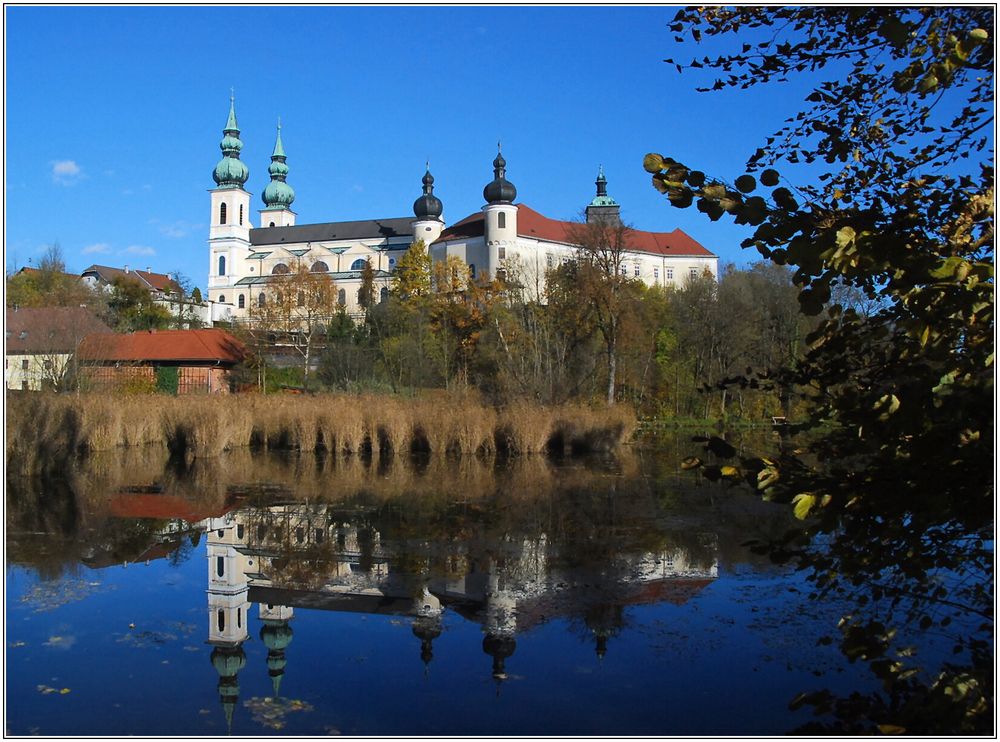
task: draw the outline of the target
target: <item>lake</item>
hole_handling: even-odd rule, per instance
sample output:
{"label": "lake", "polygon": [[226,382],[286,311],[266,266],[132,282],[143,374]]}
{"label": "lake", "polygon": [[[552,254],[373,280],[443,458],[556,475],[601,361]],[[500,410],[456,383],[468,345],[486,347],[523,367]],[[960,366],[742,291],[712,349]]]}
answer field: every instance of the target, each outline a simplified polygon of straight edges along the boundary
{"label": "lake", "polygon": [[157,448],[94,457],[58,479],[7,478],[6,733],[12,735],[434,735],[775,735],[787,733],[812,718],[807,710],[789,711],[789,700],[806,689],[871,689],[864,668],[847,664],[835,648],[815,642],[840,617],[838,606],[811,603],[803,577],[751,553],[742,543],[780,532],[790,525],[787,509],[679,470],[687,439],[681,435],[653,448],[588,459],[331,458],[239,452],[212,460],[174,461]]}

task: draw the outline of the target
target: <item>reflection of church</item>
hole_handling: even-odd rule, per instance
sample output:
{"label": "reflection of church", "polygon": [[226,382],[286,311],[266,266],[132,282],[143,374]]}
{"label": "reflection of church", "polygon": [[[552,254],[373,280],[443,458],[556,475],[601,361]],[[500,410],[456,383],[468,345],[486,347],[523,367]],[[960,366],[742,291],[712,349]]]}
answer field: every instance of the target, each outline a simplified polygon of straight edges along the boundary
{"label": "reflection of church", "polygon": [[667,601],[683,603],[717,576],[717,563],[695,565],[683,547],[629,557],[622,563],[584,572],[558,565],[558,550],[544,537],[505,541],[478,555],[466,544],[453,547],[445,557],[447,574],[439,575],[427,569],[427,558],[405,559],[381,542],[379,533],[366,524],[345,523],[323,505],[280,505],[267,508],[241,510],[207,520],[209,643],[213,645],[212,662],[219,675],[218,690],[229,727],[239,694],[238,675],[248,662],[241,645],[249,638],[248,617],[255,603],[261,623],[260,637],[267,649],[267,667],[275,697],[279,696],[295,608],[410,617],[425,670],[433,659],[433,641],[443,633],[442,613],[447,609],[483,626],[482,651],[491,658],[491,673],[498,686],[507,678],[507,663],[517,650],[516,635],[553,618],[580,616],[593,637],[598,658],[605,656],[609,640],[622,629],[625,606]]}

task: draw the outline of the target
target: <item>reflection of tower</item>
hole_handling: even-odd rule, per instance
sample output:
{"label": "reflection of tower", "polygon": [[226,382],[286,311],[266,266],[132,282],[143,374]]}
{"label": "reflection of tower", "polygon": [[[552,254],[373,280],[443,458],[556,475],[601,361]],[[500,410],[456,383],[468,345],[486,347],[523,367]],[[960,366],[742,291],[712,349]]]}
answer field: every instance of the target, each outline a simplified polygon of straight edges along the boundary
{"label": "reflection of tower", "polygon": [[238,552],[236,546],[244,540],[243,526],[237,526],[226,518],[212,518],[210,522],[206,546],[209,573],[208,586],[209,634],[208,643],[215,645],[210,659],[220,677],[218,688],[227,723],[227,729],[231,732],[233,713],[238,701],[239,689],[237,674],[246,665],[246,657],[241,645],[248,637],[248,595],[247,568],[253,561]]}
{"label": "reflection of tower", "polygon": [[239,694],[238,673],[246,665],[246,658],[242,645],[228,646],[219,645],[213,649],[210,659],[220,678],[217,686],[221,703],[223,707],[227,725],[227,732],[231,734],[233,713],[238,702]]}
{"label": "reflection of tower", "polygon": [[586,611],[584,617],[585,624],[591,631],[596,638],[595,647],[596,653],[599,659],[603,659],[607,651],[607,645],[608,639],[618,634],[624,624],[623,616],[624,612],[623,606],[615,604],[602,603],[589,607]]}
{"label": "reflection of tower", "polygon": [[507,589],[506,578],[497,562],[491,559],[486,589],[486,636],[483,642],[483,651],[493,657],[492,677],[497,681],[497,691],[499,695],[500,683],[507,678],[504,665],[506,659],[514,653],[516,646],[514,635],[516,628],[516,597]]}
{"label": "reflection of tower", "polygon": [[268,649],[267,660],[268,673],[272,682],[273,694],[275,698],[279,697],[281,680],[285,672],[286,658],[285,651],[292,639],[293,633],[288,619],[266,619],[262,617],[263,625],[260,631],[260,638]]}
{"label": "reflection of tower", "polygon": [[424,663],[426,675],[430,662],[433,658],[432,641],[442,634],[441,616],[442,611],[439,599],[430,593],[425,585],[421,595],[415,599],[413,611],[416,615],[412,628],[413,635],[421,640],[421,658]]}

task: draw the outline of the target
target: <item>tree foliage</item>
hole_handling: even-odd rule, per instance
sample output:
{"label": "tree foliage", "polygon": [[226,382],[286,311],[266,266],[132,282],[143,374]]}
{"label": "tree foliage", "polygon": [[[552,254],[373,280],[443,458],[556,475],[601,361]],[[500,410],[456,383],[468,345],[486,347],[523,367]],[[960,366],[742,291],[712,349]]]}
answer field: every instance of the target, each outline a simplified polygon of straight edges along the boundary
{"label": "tree foliage", "polygon": [[[707,467],[709,477],[744,478],[767,498],[791,504],[812,544],[804,547],[796,534],[764,546],[778,559],[796,558],[809,570],[819,598],[836,595],[853,599],[854,610],[841,621],[840,647],[851,658],[866,661],[883,684],[883,694],[838,699],[823,691],[797,699],[837,718],[826,730],[982,733],[991,728],[993,680],[989,638],[992,631],[993,427],[994,324],[992,119],[993,69],[992,7],[937,6],[925,8],[756,8],[680,10],[671,29],[697,39],[761,33],[759,43],[741,43],[740,51],[691,62],[723,74],[707,89],[750,88],[801,73],[823,74],[801,108],[749,158],[745,173],[727,182],[657,153],[643,160],[656,188],[677,208],[695,207],[715,221],[727,214],[755,230],[744,243],[779,265],[792,265],[802,312],[821,316],[802,360],[771,375],[802,390],[809,400],[813,437],[795,452],[742,460],[741,466]],[[951,638],[955,658],[932,673],[892,640],[908,627],[939,632]],[[846,288],[871,302],[866,313],[838,301]],[[778,172],[805,163],[810,182],[794,182]]]}

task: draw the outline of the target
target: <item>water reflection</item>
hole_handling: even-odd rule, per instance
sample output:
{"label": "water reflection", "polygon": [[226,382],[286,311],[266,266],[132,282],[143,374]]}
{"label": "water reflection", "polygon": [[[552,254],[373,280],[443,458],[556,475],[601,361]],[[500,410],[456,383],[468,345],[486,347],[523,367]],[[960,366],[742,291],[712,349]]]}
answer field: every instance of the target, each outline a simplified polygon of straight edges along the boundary
{"label": "water reflection", "polygon": [[[391,617],[409,624],[411,635],[414,673],[432,674],[444,634],[454,631],[465,646],[447,643],[448,652],[475,653],[479,677],[492,681],[498,695],[521,664],[529,664],[539,645],[518,646],[520,637],[548,622],[562,622],[591,646],[597,659],[614,653],[618,638],[628,631],[629,608],[659,604],[684,605],[718,579],[721,563],[753,560],[737,544],[760,531],[783,528],[783,512],[763,507],[755,499],[726,497],[719,487],[704,487],[676,470],[673,459],[642,460],[636,454],[586,461],[401,459],[375,466],[362,459],[337,460],[298,456],[252,458],[244,451],[228,457],[186,464],[151,455],[97,458],[58,481],[8,480],[8,558],[46,578],[84,566],[94,569],[164,560],[178,565],[203,553],[206,563],[206,638],[227,730],[239,713],[241,676],[265,671],[272,688],[266,711],[282,708],[282,683],[298,663],[309,664],[310,646],[294,647],[296,612],[344,612]],[[267,655],[245,651],[246,643],[259,638]],[[470,645],[465,625],[476,625],[482,640]],[[251,618],[259,621],[259,631],[251,637]]]}

